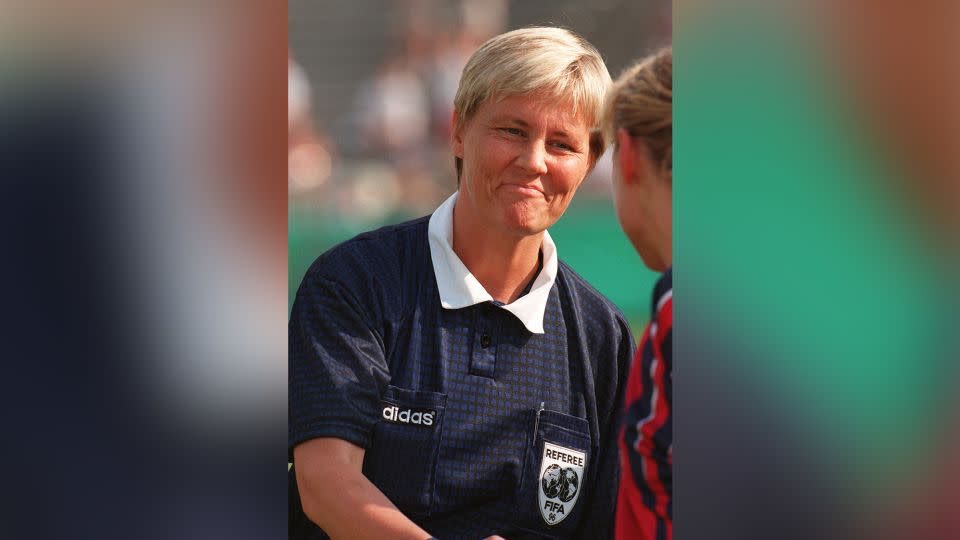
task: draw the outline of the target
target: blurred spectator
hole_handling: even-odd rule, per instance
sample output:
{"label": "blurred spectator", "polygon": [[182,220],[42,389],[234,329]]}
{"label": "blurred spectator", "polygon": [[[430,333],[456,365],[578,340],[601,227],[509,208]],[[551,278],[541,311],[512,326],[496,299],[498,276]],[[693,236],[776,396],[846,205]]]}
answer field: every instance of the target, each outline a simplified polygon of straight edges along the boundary
{"label": "blurred spectator", "polygon": [[302,67],[290,56],[288,62],[288,178],[291,194],[316,189],[326,182],[331,173],[333,143],[329,138],[317,132],[311,117],[311,87],[306,74]]}
{"label": "blurred spectator", "polygon": [[[291,29],[291,45],[300,47],[300,58],[313,73],[323,73],[326,79],[318,82],[331,90],[322,106],[335,114],[326,121],[343,152],[333,168],[319,166],[317,154],[299,149],[291,154],[291,196],[298,196],[326,181],[333,194],[319,202],[328,211],[351,220],[379,220],[395,212],[406,216],[419,215],[433,210],[456,179],[449,153],[450,123],[454,95],[465,60],[480,43],[509,27],[558,22],[582,33],[589,27],[602,38],[601,27],[618,34],[618,26],[603,25],[623,17],[616,0],[585,6],[541,0],[520,3],[509,0],[405,0],[381,5],[379,14],[364,9],[367,34],[350,36],[350,41],[334,41],[333,32],[322,32],[322,26],[311,25],[309,36],[298,41],[295,27]],[[668,42],[670,31],[670,2],[662,0],[644,8],[643,40],[654,45]],[[588,198],[607,199],[610,193],[610,164],[604,157],[580,192]],[[309,120],[310,114],[303,111],[310,92],[303,70],[290,64],[291,117],[297,111]],[[320,21],[334,21],[338,28],[352,28],[353,10],[328,10]],[[314,47],[327,47],[331,43],[340,53],[323,52],[332,63],[318,67]],[[627,59],[645,51],[618,44],[613,51]],[[327,171],[327,178],[318,182],[316,170]],[[322,147],[331,153],[332,145],[324,138]],[[291,125],[291,152],[295,137]],[[323,109],[313,118],[324,118]],[[298,6],[300,13],[310,11]]]}
{"label": "blurred spectator", "polygon": [[450,33],[438,33],[435,39],[432,59],[427,76],[430,85],[431,109],[431,132],[434,144],[444,148],[444,154],[448,156],[446,149],[449,143],[451,131],[451,116],[453,112],[453,103],[462,70],[469,56],[483,42],[466,32],[461,31]]}
{"label": "blurred spectator", "polygon": [[421,190],[417,188],[428,182],[429,130],[429,109],[425,84],[420,74],[414,69],[415,57],[400,53],[388,59],[380,68],[378,72],[362,91],[358,105],[359,125],[370,154],[386,161],[393,170],[394,174],[383,174],[382,181],[385,185],[392,179],[400,183],[396,190],[399,194],[408,196],[406,207],[417,200],[409,195],[418,195]]}
{"label": "blurred spectator", "polygon": [[425,87],[420,75],[411,68],[409,58],[400,53],[386,60],[376,75],[361,92],[359,107],[361,134],[375,153],[383,152],[390,161],[399,162],[410,158],[410,154],[420,153],[426,143],[429,128]]}

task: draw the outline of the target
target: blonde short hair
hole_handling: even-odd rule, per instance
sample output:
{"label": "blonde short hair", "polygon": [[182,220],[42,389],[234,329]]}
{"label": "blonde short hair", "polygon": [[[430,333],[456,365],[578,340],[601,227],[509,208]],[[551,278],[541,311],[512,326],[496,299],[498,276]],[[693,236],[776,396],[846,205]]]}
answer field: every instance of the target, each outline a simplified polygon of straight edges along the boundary
{"label": "blonde short hair", "polygon": [[[471,57],[463,70],[454,102],[454,120],[457,127],[462,126],[469,121],[483,103],[508,97],[542,92],[559,99],[569,100],[575,114],[583,114],[592,128],[590,147],[591,157],[594,162],[605,150],[607,142],[601,129],[602,108],[606,94],[612,80],[598,50],[582,37],[566,29],[553,27],[529,27],[511,31],[492,38],[483,44]],[[458,179],[462,168],[462,160],[456,159]]]}
{"label": "blonde short hair", "polygon": [[672,179],[672,48],[667,47],[643,59],[625,70],[617,79],[608,95],[604,108],[603,123],[606,137],[613,138],[618,129],[623,128],[633,137],[641,139],[649,146],[655,164]]}

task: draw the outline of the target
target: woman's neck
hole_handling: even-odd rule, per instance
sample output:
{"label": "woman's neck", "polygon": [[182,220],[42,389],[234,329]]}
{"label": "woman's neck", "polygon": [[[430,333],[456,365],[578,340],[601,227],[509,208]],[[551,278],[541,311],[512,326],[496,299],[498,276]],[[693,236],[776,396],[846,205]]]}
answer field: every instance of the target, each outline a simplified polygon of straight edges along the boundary
{"label": "woman's neck", "polygon": [[537,273],[540,250],[543,238],[543,232],[529,236],[515,236],[507,235],[476,218],[475,214],[460,207],[459,200],[454,210],[453,223],[453,250],[471,273],[494,299],[505,304],[509,304],[516,300]]}

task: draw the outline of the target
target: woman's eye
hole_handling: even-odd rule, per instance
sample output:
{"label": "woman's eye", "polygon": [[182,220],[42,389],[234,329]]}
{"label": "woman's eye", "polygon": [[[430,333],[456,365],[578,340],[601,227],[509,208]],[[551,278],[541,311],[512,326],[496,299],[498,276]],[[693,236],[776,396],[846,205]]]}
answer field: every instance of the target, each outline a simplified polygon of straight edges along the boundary
{"label": "woman's eye", "polygon": [[507,127],[505,128],[501,128],[501,131],[510,135],[520,136],[524,134],[523,133],[520,129],[516,128]]}
{"label": "woman's eye", "polygon": [[554,147],[566,151],[572,151],[573,149],[571,146],[565,143],[559,142],[555,142],[556,143],[553,143]]}

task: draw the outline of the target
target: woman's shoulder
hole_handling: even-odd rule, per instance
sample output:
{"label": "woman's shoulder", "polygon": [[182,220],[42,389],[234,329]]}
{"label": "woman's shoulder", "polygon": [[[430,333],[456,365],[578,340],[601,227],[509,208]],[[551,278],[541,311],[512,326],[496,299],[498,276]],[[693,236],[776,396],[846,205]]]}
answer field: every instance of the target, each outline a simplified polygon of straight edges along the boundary
{"label": "woman's shoulder", "polygon": [[563,261],[559,261],[557,279],[557,283],[562,309],[580,314],[578,318],[581,322],[589,327],[588,335],[602,336],[606,341],[612,338],[621,338],[625,335],[632,339],[627,319],[616,305]]}
{"label": "woman's shoulder", "polygon": [[302,279],[297,296],[316,294],[316,291],[336,291],[331,293],[352,303],[372,321],[391,320],[401,316],[406,305],[414,298],[418,281],[425,271],[431,271],[427,235],[427,218],[420,218],[395,225],[390,225],[358,235],[329,249],[318,257],[309,268]]}
{"label": "woman's shoulder", "polygon": [[401,223],[382,227],[353,237],[329,249],[316,258],[307,271],[304,279],[311,278],[322,278],[338,282],[345,285],[354,284],[361,286],[369,285],[371,279],[399,278],[408,267],[417,264],[421,258],[415,256],[428,250],[427,235],[428,216]]}
{"label": "woman's shoulder", "polygon": [[[672,298],[673,294],[672,287],[672,267],[669,268],[660,276],[655,284],[651,297],[651,307],[650,314],[652,321],[667,315],[672,321]],[[669,309],[669,314],[664,311]]]}
{"label": "woman's shoulder", "polygon": [[577,304],[577,306],[592,311],[601,312],[625,321],[625,317],[616,305],[568,265],[561,260],[558,265],[557,281],[559,286],[564,287],[571,301]]}

